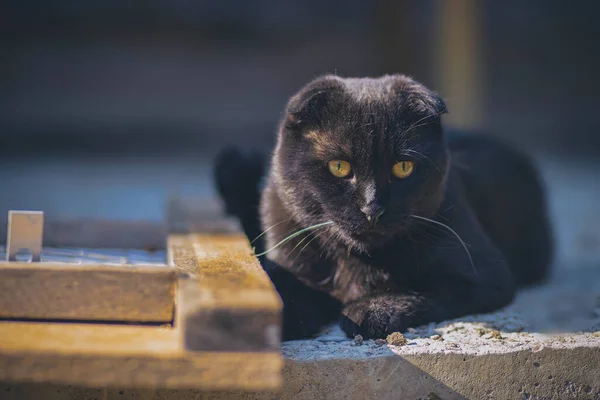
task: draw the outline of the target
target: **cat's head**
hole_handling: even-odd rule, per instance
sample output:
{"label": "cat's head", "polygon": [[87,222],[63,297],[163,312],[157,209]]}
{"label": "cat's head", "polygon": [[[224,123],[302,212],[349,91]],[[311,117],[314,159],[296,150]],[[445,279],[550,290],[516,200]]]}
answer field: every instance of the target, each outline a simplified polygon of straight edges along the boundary
{"label": "cat's head", "polygon": [[441,203],[448,165],[448,154],[443,138],[440,116],[446,111],[445,105],[439,96],[419,83],[403,75],[394,75],[375,78],[346,79],[331,75],[319,78],[305,86],[288,103],[278,136],[278,141],[273,162],[273,178],[284,205],[298,222],[305,226],[333,220],[327,228],[339,243],[364,251],[381,245],[402,234],[411,222],[410,214],[433,215]]}

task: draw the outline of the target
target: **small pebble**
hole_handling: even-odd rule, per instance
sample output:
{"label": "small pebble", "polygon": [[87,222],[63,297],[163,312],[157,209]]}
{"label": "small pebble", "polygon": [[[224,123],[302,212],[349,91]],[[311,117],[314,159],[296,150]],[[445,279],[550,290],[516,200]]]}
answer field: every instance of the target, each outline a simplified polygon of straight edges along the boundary
{"label": "small pebble", "polygon": [[492,329],[490,338],[493,339],[499,339],[497,340],[503,339],[502,335],[501,335],[500,331],[496,330],[493,330]]}
{"label": "small pebble", "polygon": [[543,346],[538,344],[536,345],[534,345],[531,350],[533,351],[531,352],[537,352],[543,349]]}
{"label": "small pebble", "polygon": [[438,334],[431,336],[431,339],[434,340],[438,341],[442,341],[444,340],[442,336]]}
{"label": "small pebble", "polygon": [[391,333],[393,334],[388,335],[386,340],[388,344],[396,346],[402,346],[407,344],[407,339],[406,341],[405,336],[398,332]]}
{"label": "small pebble", "polygon": [[363,340],[364,340],[362,335],[359,334],[354,337],[354,342],[356,346],[361,346],[363,344]]}
{"label": "small pebble", "polygon": [[376,338],[375,343],[378,346],[382,346],[387,343],[386,340],[382,339],[377,339]]}

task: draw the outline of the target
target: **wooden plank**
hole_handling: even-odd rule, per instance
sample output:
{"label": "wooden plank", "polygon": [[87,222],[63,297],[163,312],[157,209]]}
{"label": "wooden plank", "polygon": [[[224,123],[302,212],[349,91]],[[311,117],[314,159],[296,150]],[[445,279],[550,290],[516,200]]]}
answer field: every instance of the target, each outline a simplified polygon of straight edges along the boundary
{"label": "wooden plank", "polygon": [[234,352],[218,353],[214,352],[190,353],[183,349],[177,329],[158,327],[80,324],[0,322],[0,381],[68,384],[82,386],[135,388],[133,387],[192,388],[206,390],[272,390],[280,387],[280,372],[284,361],[279,353],[240,353]]}
{"label": "wooden plank", "polygon": [[171,322],[173,318],[176,280],[174,268],[168,266],[144,265],[128,265],[118,266],[98,264],[28,263],[13,262],[0,264],[0,318],[27,319],[159,322]]}
{"label": "wooden plank", "polygon": [[167,252],[170,265],[174,265],[182,276],[179,281],[175,323],[182,331],[185,348],[192,351],[211,350],[234,351],[278,351],[280,342],[281,317],[282,303],[270,280],[253,254],[248,241],[244,235],[236,234],[207,235],[203,234],[169,235]]}

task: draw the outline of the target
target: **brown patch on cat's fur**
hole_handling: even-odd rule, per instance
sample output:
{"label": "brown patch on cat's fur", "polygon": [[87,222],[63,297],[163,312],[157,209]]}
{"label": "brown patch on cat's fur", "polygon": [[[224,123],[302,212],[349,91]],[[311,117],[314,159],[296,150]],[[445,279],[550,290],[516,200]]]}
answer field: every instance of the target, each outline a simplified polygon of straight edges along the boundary
{"label": "brown patch on cat's fur", "polygon": [[330,134],[325,132],[314,130],[310,130],[304,136],[311,141],[313,150],[317,156],[325,159],[329,156],[339,156],[343,155],[350,157],[351,153],[350,148],[347,144],[337,141],[330,137]]}
{"label": "brown patch on cat's fur", "polygon": [[328,139],[321,133],[317,131],[312,130],[307,133],[305,137],[311,141],[313,145],[312,147],[315,152],[318,156],[323,157],[327,154],[328,147]]}

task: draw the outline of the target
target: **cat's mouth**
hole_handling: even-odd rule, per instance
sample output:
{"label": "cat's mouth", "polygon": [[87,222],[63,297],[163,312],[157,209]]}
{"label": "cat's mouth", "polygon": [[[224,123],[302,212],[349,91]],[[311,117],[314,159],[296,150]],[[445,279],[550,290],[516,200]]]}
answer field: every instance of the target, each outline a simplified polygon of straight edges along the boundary
{"label": "cat's mouth", "polygon": [[402,220],[397,220],[393,225],[387,224],[379,224],[373,227],[367,227],[362,230],[355,230],[348,233],[351,240],[364,245],[368,247],[382,245],[386,243],[400,232],[404,230],[406,226],[406,221]]}
{"label": "cat's mouth", "polygon": [[385,233],[381,231],[370,229],[371,230],[366,230],[362,232],[355,232],[351,233],[351,237],[355,240],[362,242],[366,242],[366,243],[383,239],[385,237]]}

